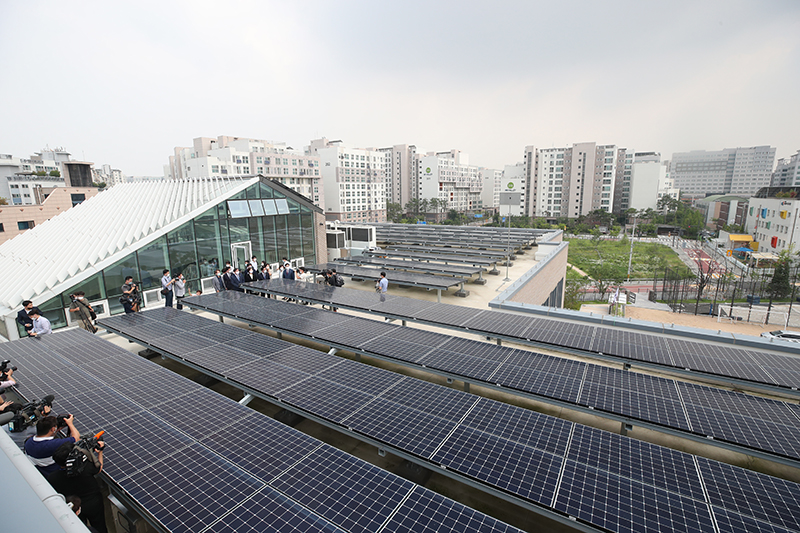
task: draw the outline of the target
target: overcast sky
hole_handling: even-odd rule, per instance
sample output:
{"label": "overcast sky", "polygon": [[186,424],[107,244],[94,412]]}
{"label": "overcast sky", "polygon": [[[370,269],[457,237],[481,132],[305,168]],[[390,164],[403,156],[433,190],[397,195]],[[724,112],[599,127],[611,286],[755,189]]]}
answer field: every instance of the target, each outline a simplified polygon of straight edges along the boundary
{"label": "overcast sky", "polygon": [[378,147],[407,143],[426,151],[457,148],[470,155],[470,163],[495,168],[521,161],[525,145],[549,147],[589,141],[660,153],[667,159],[676,151],[762,145],[777,146],[777,157],[790,157],[800,146],[800,0],[648,1],[408,1],[202,1],[74,2],[70,1],[0,1],[0,152],[26,157],[45,147],[64,147],[77,159],[109,164],[129,175],[160,175],[174,146],[189,146],[193,137],[227,135],[282,141],[300,150],[314,138],[342,139],[348,147]]}

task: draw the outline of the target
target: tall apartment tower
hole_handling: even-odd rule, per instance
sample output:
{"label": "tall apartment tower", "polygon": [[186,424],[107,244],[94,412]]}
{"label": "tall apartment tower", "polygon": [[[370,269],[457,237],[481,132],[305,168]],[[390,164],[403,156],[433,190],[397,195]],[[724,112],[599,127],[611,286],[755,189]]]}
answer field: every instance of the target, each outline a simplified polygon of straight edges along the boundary
{"label": "tall apartment tower", "polygon": [[776,168],[771,179],[770,187],[781,187],[800,186],[800,149],[796,154],[794,154],[788,159],[782,158],[778,160]]}
{"label": "tall apartment tower", "polygon": [[194,139],[192,147],[175,147],[173,156],[169,157],[169,165],[165,167],[165,179],[221,177],[233,177],[262,175],[279,182],[311,200],[316,205],[324,209],[324,193],[320,171],[319,157],[294,150],[283,143],[277,143],[270,141],[229,136],[220,136],[216,138],[199,137]]}
{"label": "tall apartment tower", "polygon": [[576,143],[571,147],[554,148],[534,150],[532,146],[526,147],[524,162],[526,180],[526,191],[530,190],[532,216],[552,218],[563,217],[575,218],[597,209],[612,212],[617,174],[624,168],[625,150],[613,145],[599,145],[592,143]]}
{"label": "tall apartment tower", "polygon": [[775,148],[768,146],[755,146],[757,147],[726,149],[715,151],[693,151],[672,154],[671,173],[676,188],[687,194],[700,197],[712,194],[726,194],[749,195],[753,194],[763,187],[769,186],[775,161]]}
{"label": "tall apartment tower", "polygon": [[390,147],[377,149],[387,156],[387,167],[385,171],[385,179],[386,201],[398,204],[403,208],[412,198],[416,198],[415,192],[415,168],[416,147],[412,145],[402,144]]}
{"label": "tall apartment tower", "polygon": [[386,167],[390,164],[391,155],[386,152],[371,148],[363,149],[346,148],[341,141],[330,141],[323,138],[311,141],[305,152],[319,157],[321,174],[325,192],[325,215],[327,220],[359,223],[386,222]]}
{"label": "tall apartment tower", "polygon": [[417,186],[417,198],[422,199],[438,198],[447,202],[447,209],[453,209],[462,213],[468,213],[482,210],[483,204],[481,192],[483,185],[479,167],[470,165],[468,156],[457,149],[446,152],[430,153],[416,156]]}

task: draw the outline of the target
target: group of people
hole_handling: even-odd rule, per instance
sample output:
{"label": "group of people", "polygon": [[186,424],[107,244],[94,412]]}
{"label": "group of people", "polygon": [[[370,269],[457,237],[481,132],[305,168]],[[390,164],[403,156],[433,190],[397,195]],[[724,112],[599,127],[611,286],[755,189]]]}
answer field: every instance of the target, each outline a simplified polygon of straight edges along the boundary
{"label": "group of people", "polygon": [[102,533],[107,532],[104,501],[100,487],[95,477],[102,471],[104,442],[100,440],[94,450],[86,454],[85,467],[76,472],[68,472],[68,463],[71,457],[75,457],[73,451],[81,436],[74,423],[74,415],[69,415],[62,418],[70,436],[58,437],[59,427],[58,418],[52,415],[49,406],[45,406],[36,425],[36,435],[26,439],[23,448],[30,461],[50,483],[56,491],[64,496],[67,503],[71,505],[72,509],[90,530]]}

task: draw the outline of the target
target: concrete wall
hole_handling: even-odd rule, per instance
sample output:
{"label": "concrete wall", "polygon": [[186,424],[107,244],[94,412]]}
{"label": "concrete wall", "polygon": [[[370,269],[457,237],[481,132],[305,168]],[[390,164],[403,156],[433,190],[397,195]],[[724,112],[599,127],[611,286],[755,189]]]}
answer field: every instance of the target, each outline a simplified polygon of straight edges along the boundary
{"label": "concrete wall", "polygon": [[561,285],[561,299],[563,303],[568,250],[568,242],[561,242],[561,231],[548,235],[547,240],[543,240],[538,243],[536,254],[537,264],[513,283],[502,293],[490,303],[490,307],[500,307],[508,302],[536,306],[544,305],[550,295],[558,286],[559,282],[564,281]]}
{"label": "concrete wall", "polygon": [[324,263],[328,261],[327,244],[325,224],[326,217],[324,213],[314,212],[315,249],[316,253],[316,259],[317,263]]}
{"label": "concrete wall", "polygon": [[7,206],[0,206],[0,222],[3,226],[3,230],[0,234],[0,243],[4,242],[25,231],[18,228],[18,221],[32,221],[36,226],[72,207],[71,194],[84,194],[86,199],[98,194],[98,189],[94,187],[85,188],[81,187],[57,187],[41,205]]}

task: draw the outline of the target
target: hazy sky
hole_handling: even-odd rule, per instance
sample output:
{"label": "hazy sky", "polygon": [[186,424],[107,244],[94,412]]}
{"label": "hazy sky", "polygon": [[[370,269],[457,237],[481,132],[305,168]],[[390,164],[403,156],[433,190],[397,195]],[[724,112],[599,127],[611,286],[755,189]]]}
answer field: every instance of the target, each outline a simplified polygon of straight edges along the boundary
{"label": "hazy sky", "polygon": [[525,144],[547,147],[590,141],[661,153],[667,159],[675,151],[761,145],[777,146],[777,157],[788,157],[800,148],[800,0],[709,1],[451,1],[190,1],[86,2],[0,0],[0,152],[26,157],[46,146],[63,146],[76,158],[120,168],[126,175],[160,175],[174,146],[189,146],[193,137],[229,135],[284,141],[299,149],[315,138],[341,139],[350,147],[379,147],[409,142],[424,151],[457,148],[469,154],[471,163],[498,169],[521,160]]}

